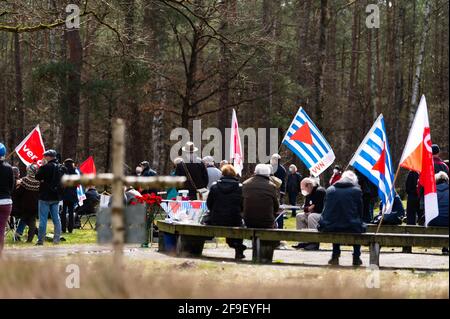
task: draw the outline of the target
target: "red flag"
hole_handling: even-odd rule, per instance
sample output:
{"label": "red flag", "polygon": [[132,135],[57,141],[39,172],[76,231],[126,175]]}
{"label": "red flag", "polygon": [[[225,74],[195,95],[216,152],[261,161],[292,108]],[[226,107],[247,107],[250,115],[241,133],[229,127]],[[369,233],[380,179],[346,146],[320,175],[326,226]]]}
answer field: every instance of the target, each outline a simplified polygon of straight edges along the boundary
{"label": "red flag", "polygon": [[433,219],[438,216],[439,212],[433,161],[432,156],[432,146],[427,106],[425,96],[422,96],[403,152],[400,162],[401,167],[418,172],[420,174],[419,183],[424,188],[424,198],[425,226]]}
{"label": "red flag", "polygon": [[15,151],[24,164],[28,166],[29,165],[35,163],[41,166],[42,164],[43,154],[45,151],[44,143],[43,142],[41,133],[38,124],[21,143],[16,147]]}
{"label": "red flag", "polygon": [[80,165],[79,170],[84,174],[96,174],[96,169],[93,157],[91,156],[90,156]]}

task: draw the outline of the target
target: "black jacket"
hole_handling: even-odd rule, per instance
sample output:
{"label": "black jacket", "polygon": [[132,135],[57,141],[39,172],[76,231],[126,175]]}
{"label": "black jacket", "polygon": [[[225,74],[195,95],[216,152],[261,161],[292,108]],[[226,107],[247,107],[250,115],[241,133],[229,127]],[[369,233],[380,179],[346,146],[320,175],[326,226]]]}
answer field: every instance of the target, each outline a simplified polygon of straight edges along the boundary
{"label": "black jacket", "polygon": [[[142,172],[141,176],[146,177],[157,176],[157,172],[150,168],[151,167],[146,167]],[[155,193],[155,194],[159,191],[156,189],[145,189],[140,191],[142,195],[147,194]]]}
{"label": "black jacket", "polygon": [[76,212],[80,215],[92,214],[96,213],[96,209],[100,201],[100,196],[95,188],[89,188],[85,193],[86,198],[83,202],[83,205],[77,207],[77,208]]}
{"label": "black jacket", "polygon": [[297,172],[293,174],[289,173],[287,179],[287,184],[286,191],[289,193],[293,193],[298,194],[300,191],[300,184],[302,180],[302,176],[298,173]]}
{"label": "black jacket", "polygon": [[60,201],[62,198],[62,191],[61,184],[62,170],[61,166],[56,159],[55,159],[40,167],[35,177],[37,181],[41,181],[39,195],[39,199],[45,201]]}
{"label": "black jacket", "polygon": [[0,199],[11,199],[11,196],[13,191],[15,187],[15,180],[12,168],[9,164],[3,161],[0,161]]}
{"label": "black jacket", "polygon": [[281,186],[280,187],[280,192],[285,193],[286,191],[286,170],[283,166],[279,164],[277,170],[274,174],[275,177],[279,178],[282,182]]}
{"label": "black jacket", "polygon": [[[65,187],[63,190],[63,199],[64,201],[68,201],[74,203],[78,203],[77,187]],[[73,167],[62,166],[65,175],[78,175]]]}
{"label": "black jacket", "polygon": [[208,184],[208,175],[206,167],[202,162],[198,163],[185,163],[191,177],[192,177],[195,187],[192,183],[185,171],[183,163],[179,163],[176,168],[176,176],[186,176],[187,180],[185,186],[189,191],[189,195],[191,199],[196,199],[196,189],[206,188]]}
{"label": "black jacket", "polygon": [[242,204],[242,186],[236,178],[230,177],[223,177],[211,186],[207,201],[207,206],[210,212],[211,224],[219,226],[242,226],[242,218],[241,214]]}
{"label": "black jacket", "polygon": [[314,213],[316,213],[321,214],[323,210],[325,197],[326,195],[326,189],[320,186],[316,186],[311,193],[305,197],[305,203],[304,208],[306,208],[312,205],[314,205]]}
{"label": "black jacket", "polygon": [[362,220],[363,209],[362,194],[361,188],[345,181],[337,181],[334,185],[329,187],[326,192],[326,196],[325,205],[319,223],[318,230],[324,232],[339,232],[360,233],[365,232],[365,226]]}
{"label": "black jacket", "polygon": [[419,198],[418,193],[418,185],[419,175],[418,173],[414,171],[410,171],[407,176],[407,177],[405,185],[405,189],[408,196],[408,197],[413,198]]}

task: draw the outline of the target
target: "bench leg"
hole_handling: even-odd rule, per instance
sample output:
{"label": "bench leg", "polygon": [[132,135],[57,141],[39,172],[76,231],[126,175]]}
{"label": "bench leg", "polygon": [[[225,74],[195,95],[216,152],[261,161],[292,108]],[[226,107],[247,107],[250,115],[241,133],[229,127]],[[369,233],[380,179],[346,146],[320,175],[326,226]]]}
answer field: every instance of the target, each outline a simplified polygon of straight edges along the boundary
{"label": "bench leg", "polygon": [[179,256],[193,256],[198,257],[202,255],[203,247],[204,249],[204,244],[206,239],[204,237],[190,236],[178,235],[177,238],[176,251],[176,255]]}
{"label": "bench leg", "polygon": [[164,234],[163,232],[159,232],[158,237],[158,252],[164,252],[166,251],[164,243]]}
{"label": "bench leg", "polygon": [[371,243],[369,248],[370,252],[370,260],[369,264],[379,266],[380,247],[379,243]]}
{"label": "bench leg", "polygon": [[272,262],[275,245],[273,241],[262,241],[258,238],[254,238],[252,243],[253,251],[252,259],[254,263],[270,263]]}

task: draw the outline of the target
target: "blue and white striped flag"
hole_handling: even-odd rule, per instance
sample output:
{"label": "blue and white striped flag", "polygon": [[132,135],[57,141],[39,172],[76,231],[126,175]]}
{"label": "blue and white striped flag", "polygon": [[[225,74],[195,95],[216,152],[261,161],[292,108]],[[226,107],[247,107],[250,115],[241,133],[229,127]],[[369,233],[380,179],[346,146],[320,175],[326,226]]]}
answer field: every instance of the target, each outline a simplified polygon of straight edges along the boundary
{"label": "blue and white striped flag", "polygon": [[335,159],[335,155],[329,144],[316,126],[305,112],[302,107],[300,107],[285,136],[282,143],[288,147],[292,152],[298,156],[310,171],[313,176],[317,177],[333,163]]}
{"label": "blue and white striped flag", "polygon": [[384,214],[388,214],[391,212],[393,203],[395,197],[394,178],[392,162],[386,132],[383,115],[381,113],[380,115],[366,136],[351,160],[350,163],[353,167],[366,177],[374,184],[378,187],[378,194],[383,204]]}
{"label": "blue and white striped flag", "polygon": [[[84,190],[82,186],[83,185],[78,185],[76,190],[77,192],[78,202],[79,206],[82,206],[83,204],[83,202],[86,198]],[[77,168],[76,171],[77,175],[81,175],[80,171]]]}

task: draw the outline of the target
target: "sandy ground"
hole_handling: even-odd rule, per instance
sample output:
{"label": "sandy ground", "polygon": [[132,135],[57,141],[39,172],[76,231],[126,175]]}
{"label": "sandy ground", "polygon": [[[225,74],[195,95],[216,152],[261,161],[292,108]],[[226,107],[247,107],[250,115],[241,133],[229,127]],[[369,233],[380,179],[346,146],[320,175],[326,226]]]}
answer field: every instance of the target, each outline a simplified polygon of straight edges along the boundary
{"label": "sandy ground", "polygon": [[[413,254],[402,254],[400,248],[383,248],[380,257],[380,269],[414,270],[435,271],[449,271],[449,257],[442,255],[439,249],[427,250],[419,248],[414,248]],[[47,246],[41,247],[11,248],[5,249],[4,254],[6,258],[13,258],[17,257],[21,258],[44,259],[79,255],[84,256],[104,254],[110,254],[112,251],[110,246],[92,245],[85,245],[55,246],[48,244]],[[320,251],[313,251],[295,250],[287,246],[287,249],[279,249],[274,252],[273,264],[277,265],[313,267],[318,266],[326,266],[331,254],[331,245],[322,245]],[[202,257],[197,261],[222,262],[234,262],[234,251],[230,249],[224,244],[206,244]],[[143,260],[169,260],[176,258],[167,255],[163,254],[157,252],[157,244],[153,244],[153,248],[141,248],[137,246],[127,246],[124,250],[125,256],[132,259]],[[343,251],[340,260],[340,265],[344,267],[351,267],[352,254],[351,247],[343,247]],[[368,266],[369,260],[369,254],[367,249],[363,247],[362,254],[363,266]],[[251,263],[251,248],[245,252],[246,258],[241,263]],[[177,258],[176,259],[184,260],[184,258]]]}
{"label": "sandy ground", "polygon": [[[256,265],[251,262],[251,249],[245,252],[247,258],[241,262],[234,262],[234,252],[224,244],[207,244],[202,258],[178,258],[158,253],[156,244],[151,248],[142,248],[135,246],[126,246],[124,250],[125,264],[120,276],[114,275],[111,259],[112,251],[111,246],[89,245],[65,245],[55,246],[49,244],[43,247],[21,247],[4,249],[4,267],[22,270],[0,274],[0,298],[158,298],[449,298],[449,257],[441,255],[440,250],[426,251],[420,248],[414,249],[414,254],[402,254],[400,249],[384,249],[381,255],[381,271],[377,271],[377,277],[371,277],[375,273],[367,268],[369,256],[367,249],[363,249],[363,267],[356,269],[351,266],[351,247],[344,247],[340,267],[328,267],[327,262],[331,254],[331,246],[323,244],[320,251],[310,252],[291,249],[275,250],[274,261],[271,265]],[[64,284],[67,275],[65,267],[74,263],[82,266],[82,282],[81,289],[67,289]],[[375,289],[368,287],[373,278],[378,278],[379,288]],[[127,279],[121,284],[118,280],[123,274]],[[34,279],[29,290],[30,282],[26,280],[27,276]]]}

